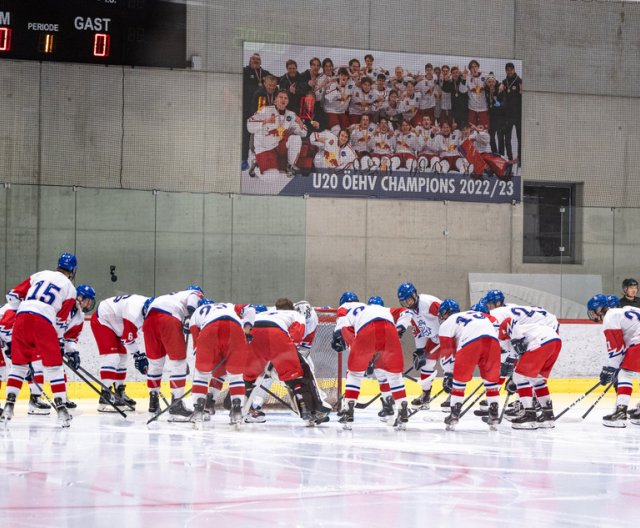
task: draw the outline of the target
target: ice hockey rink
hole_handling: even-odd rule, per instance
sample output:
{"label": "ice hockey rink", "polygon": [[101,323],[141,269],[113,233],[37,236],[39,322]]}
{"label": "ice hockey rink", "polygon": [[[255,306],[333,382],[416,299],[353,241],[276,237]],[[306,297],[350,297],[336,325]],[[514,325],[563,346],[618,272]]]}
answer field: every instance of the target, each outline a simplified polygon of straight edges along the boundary
{"label": "ice hockey rink", "polygon": [[[579,418],[595,399],[591,395],[559,420],[554,430],[516,431],[505,420],[494,433],[470,411],[453,431],[445,431],[439,404],[412,417],[404,433],[379,421],[376,408],[357,412],[352,432],[343,430],[332,414],[332,422],[310,429],[291,413],[275,410],[264,424],[245,424],[237,430],[229,425],[226,412],[221,410],[198,432],[189,425],[160,421],[154,426],[146,427],[147,414],[141,411],[125,420],[116,415],[98,415],[93,401],[81,400],[70,429],[59,428],[54,417],[26,416],[26,402],[22,400],[8,429],[0,431],[3,491],[0,495],[3,526],[27,527],[58,526],[232,526],[236,527],[289,526],[355,527],[360,526],[431,526],[496,525],[515,523],[521,526],[612,526],[633,526],[640,502],[640,427],[629,424],[626,429],[607,429],[600,424],[600,417],[614,405],[614,396],[607,395],[584,421]],[[556,409],[562,410],[579,395],[564,394],[554,397]]]}

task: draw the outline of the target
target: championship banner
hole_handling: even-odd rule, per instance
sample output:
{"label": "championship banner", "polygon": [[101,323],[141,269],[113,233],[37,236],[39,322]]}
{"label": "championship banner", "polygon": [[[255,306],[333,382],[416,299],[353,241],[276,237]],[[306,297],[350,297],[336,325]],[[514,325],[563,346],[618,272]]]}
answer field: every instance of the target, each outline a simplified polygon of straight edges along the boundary
{"label": "championship banner", "polygon": [[521,201],[521,116],[523,85],[521,60],[385,52],[245,42],[243,77],[243,129],[241,187],[242,193],[299,196],[368,197],[395,199],[460,201],[494,203],[512,203]]}

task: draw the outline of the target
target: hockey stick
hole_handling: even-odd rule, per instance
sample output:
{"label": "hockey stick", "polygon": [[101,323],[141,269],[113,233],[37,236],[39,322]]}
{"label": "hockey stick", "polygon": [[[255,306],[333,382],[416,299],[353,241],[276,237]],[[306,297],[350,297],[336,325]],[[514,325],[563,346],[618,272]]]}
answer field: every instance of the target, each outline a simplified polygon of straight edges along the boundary
{"label": "hockey stick", "polygon": [[430,397],[429,404],[432,402],[444,392],[444,388],[442,388],[438,393],[431,398]]}
{"label": "hockey stick", "polygon": [[512,394],[508,392],[499,418],[498,423],[499,425],[502,421],[506,410],[507,409],[509,400]]}
{"label": "hockey stick", "polygon": [[[363,403],[356,403],[355,408],[358,409],[365,409],[368,407],[383,395],[380,391],[379,393],[367,402]],[[417,381],[415,379],[407,375],[412,369],[413,371],[413,367],[411,367],[404,372],[403,373],[403,377],[405,377],[413,381]]]}
{"label": "hockey stick", "polygon": [[[484,383],[483,382],[479,382],[481,383],[472,391],[473,392],[466,397],[462,403],[462,407],[472,398],[479,389],[483,387]],[[483,393],[484,395],[484,391],[483,391],[480,396],[482,396]]]}
{"label": "hockey stick", "polygon": [[483,397],[486,392],[487,391],[483,391],[473,400],[469,406],[460,413],[459,419],[461,419],[478,401]]}
{"label": "hockey stick", "polygon": [[[81,366],[79,366],[78,369],[80,371],[88,377],[94,382],[98,384],[103,390],[109,392],[110,398],[115,405],[115,394],[112,393],[110,388],[104,384],[96,377],[88,371]],[[122,403],[132,411],[136,411],[134,407],[128,404],[123,400]]]}
{"label": "hockey stick", "polygon": [[[28,383],[33,383],[35,386],[40,392],[51,406],[51,407],[55,409],[56,407],[54,403],[45,392],[41,386],[35,380],[35,373],[34,373],[31,380],[30,381],[25,378]],[[34,370],[33,369],[33,368],[30,364],[30,369]]]}
{"label": "hockey stick", "polygon": [[[69,361],[63,358],[63,363],[73,372],[99,395],[102,395],[101,391],[94,386],[84,375],[80,373],[78,369],[73,368]],[[115,410],[117,412],[125,419],[127,418],[127,415],[112,402],[112,398],[110,398],[107,403],[112,406]]]}
{"label": "hockey stick", "polygon": [[582,419],[585,419],[588,415],[593,409],[600,401],[610,389],[614,384],[614,382],[611,382],[586,412],[582,415]]}
{"label": "hockey stick", "polygon": [[[182,396],[173,400],[171,404],[161,411],[150,418],[145,424],[148,425],[156,420],[162,415],[184,399],[192,393],[192,389],[188,389]],[[218,363],[212,370],[212,372],[222,365],[226,358],[223,357]]]}
{"label": "hockey stick", "polygon": [[599,386],[600,386],[600,382],[598,381],[598,382],[586,392],[582,395],[573,403],[563,411],[555,417],[555,421],[556,421],[572,408],[582,400]]}

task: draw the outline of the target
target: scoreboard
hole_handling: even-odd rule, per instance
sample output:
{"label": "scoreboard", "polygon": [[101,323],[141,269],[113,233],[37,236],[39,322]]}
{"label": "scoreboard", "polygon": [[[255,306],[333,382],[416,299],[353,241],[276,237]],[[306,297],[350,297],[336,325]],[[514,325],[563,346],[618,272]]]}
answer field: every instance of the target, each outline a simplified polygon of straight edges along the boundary
{"label": "scoreboard", "polygon": [[13,59],[178,68],[186,68],[186,0],[0,0],[0,59]]}

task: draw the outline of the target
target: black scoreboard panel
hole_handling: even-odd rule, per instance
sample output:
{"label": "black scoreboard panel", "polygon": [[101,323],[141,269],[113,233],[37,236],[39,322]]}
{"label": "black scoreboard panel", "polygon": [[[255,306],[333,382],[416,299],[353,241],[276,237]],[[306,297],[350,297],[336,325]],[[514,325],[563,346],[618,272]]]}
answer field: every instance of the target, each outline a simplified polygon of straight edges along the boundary
{"label": "black scoreboard panel", "polygon": [[0,0],[0,58],[31,60],[179,68],[186,68],[186,0]]}

